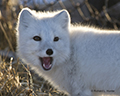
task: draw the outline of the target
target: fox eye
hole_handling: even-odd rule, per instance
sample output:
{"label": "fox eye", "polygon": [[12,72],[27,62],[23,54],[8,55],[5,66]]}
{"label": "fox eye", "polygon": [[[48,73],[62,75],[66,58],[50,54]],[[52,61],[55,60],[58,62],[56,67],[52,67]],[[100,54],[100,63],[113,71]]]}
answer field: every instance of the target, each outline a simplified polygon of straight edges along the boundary
{"label": "fox eye", "polygon": [[55,37],[54,40],[54,41],[58,41],[59,39],[59,37]]}
{"label": "fox eye", "polygon": [[32,38],[36,41],[41,41],[41,37],[37,36],[35,36]]}

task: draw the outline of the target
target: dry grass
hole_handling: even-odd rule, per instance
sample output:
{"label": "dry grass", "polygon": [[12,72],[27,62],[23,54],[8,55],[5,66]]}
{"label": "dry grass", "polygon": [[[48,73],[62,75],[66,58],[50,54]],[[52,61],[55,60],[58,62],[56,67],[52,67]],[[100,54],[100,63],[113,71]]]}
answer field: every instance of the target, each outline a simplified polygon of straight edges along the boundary
{"label": "dry grass", "polygon": [[23,64],[19,61],[16,61],[18,62],[13,64],[12,61],[13,58],[12,57],[9,63],[6,63],[5,58],[4,60],[0,59],[0,96],[61,96],[61,95],[63,96],[63,94],[58,92],[58,91],[54,89],[45,81],[43,80],[45,79],[41,78],[36,74],[32,71],[29,70],[29,66]]}

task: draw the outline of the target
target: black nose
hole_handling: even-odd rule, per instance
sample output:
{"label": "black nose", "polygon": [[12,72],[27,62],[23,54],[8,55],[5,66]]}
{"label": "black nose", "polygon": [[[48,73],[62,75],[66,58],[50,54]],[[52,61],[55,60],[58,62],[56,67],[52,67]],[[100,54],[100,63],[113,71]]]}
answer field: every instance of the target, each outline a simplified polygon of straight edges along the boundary
{"label": "black nose", "polygon": [[53,54],[53,50],[51,49],[47,49],[46,54],[48,55],[52,55]]}

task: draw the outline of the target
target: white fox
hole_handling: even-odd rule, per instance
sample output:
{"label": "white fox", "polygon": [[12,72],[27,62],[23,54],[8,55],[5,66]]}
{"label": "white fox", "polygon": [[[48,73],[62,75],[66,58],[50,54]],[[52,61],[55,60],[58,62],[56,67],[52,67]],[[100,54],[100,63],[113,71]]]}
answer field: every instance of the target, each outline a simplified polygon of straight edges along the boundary
{"label": "white fox", "polygon": [[70,96],[93,96],[91,90],[95,89],[98,90],[119,90],[120,86],[120,31],[116,31],[102,30],[85,26],[77,25],[71,25],[70,22],[70,18],[69,13],[65,10],[63,10],[55,12],[36,12],[31,10],[27,8],[24,8],[20,13],[18,18],[17,31],[17,41],[18,45],[17,48],[18,54],[20,57],[24,62],[29,64],[38,74],[42,76],[47,80],[56,88],[57,88],[63,92],[67,93]]}

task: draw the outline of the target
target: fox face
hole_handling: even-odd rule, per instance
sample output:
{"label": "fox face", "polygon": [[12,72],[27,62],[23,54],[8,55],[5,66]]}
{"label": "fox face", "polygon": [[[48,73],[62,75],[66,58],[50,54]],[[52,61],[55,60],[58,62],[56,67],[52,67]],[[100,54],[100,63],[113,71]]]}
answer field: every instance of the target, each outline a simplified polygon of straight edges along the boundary
{"label": "fox face", "polygon": [[69,27],[70,19],[67,11],[65,10],[59,11],[61,12],[51,13],[38,13],[34,12],[27,8],[24,8],[20,13],[19,15],[17,29],[17,40],[18,46],[17,48],[18,54],[23,61],[33,66],[39,67],[44,70],[47,71],[51,70],[53,66],[59,66],[60,64],[64,64],[64,60],[65,62],[68,57],[69,59],[70,51],[70,47],[69,32]]}

